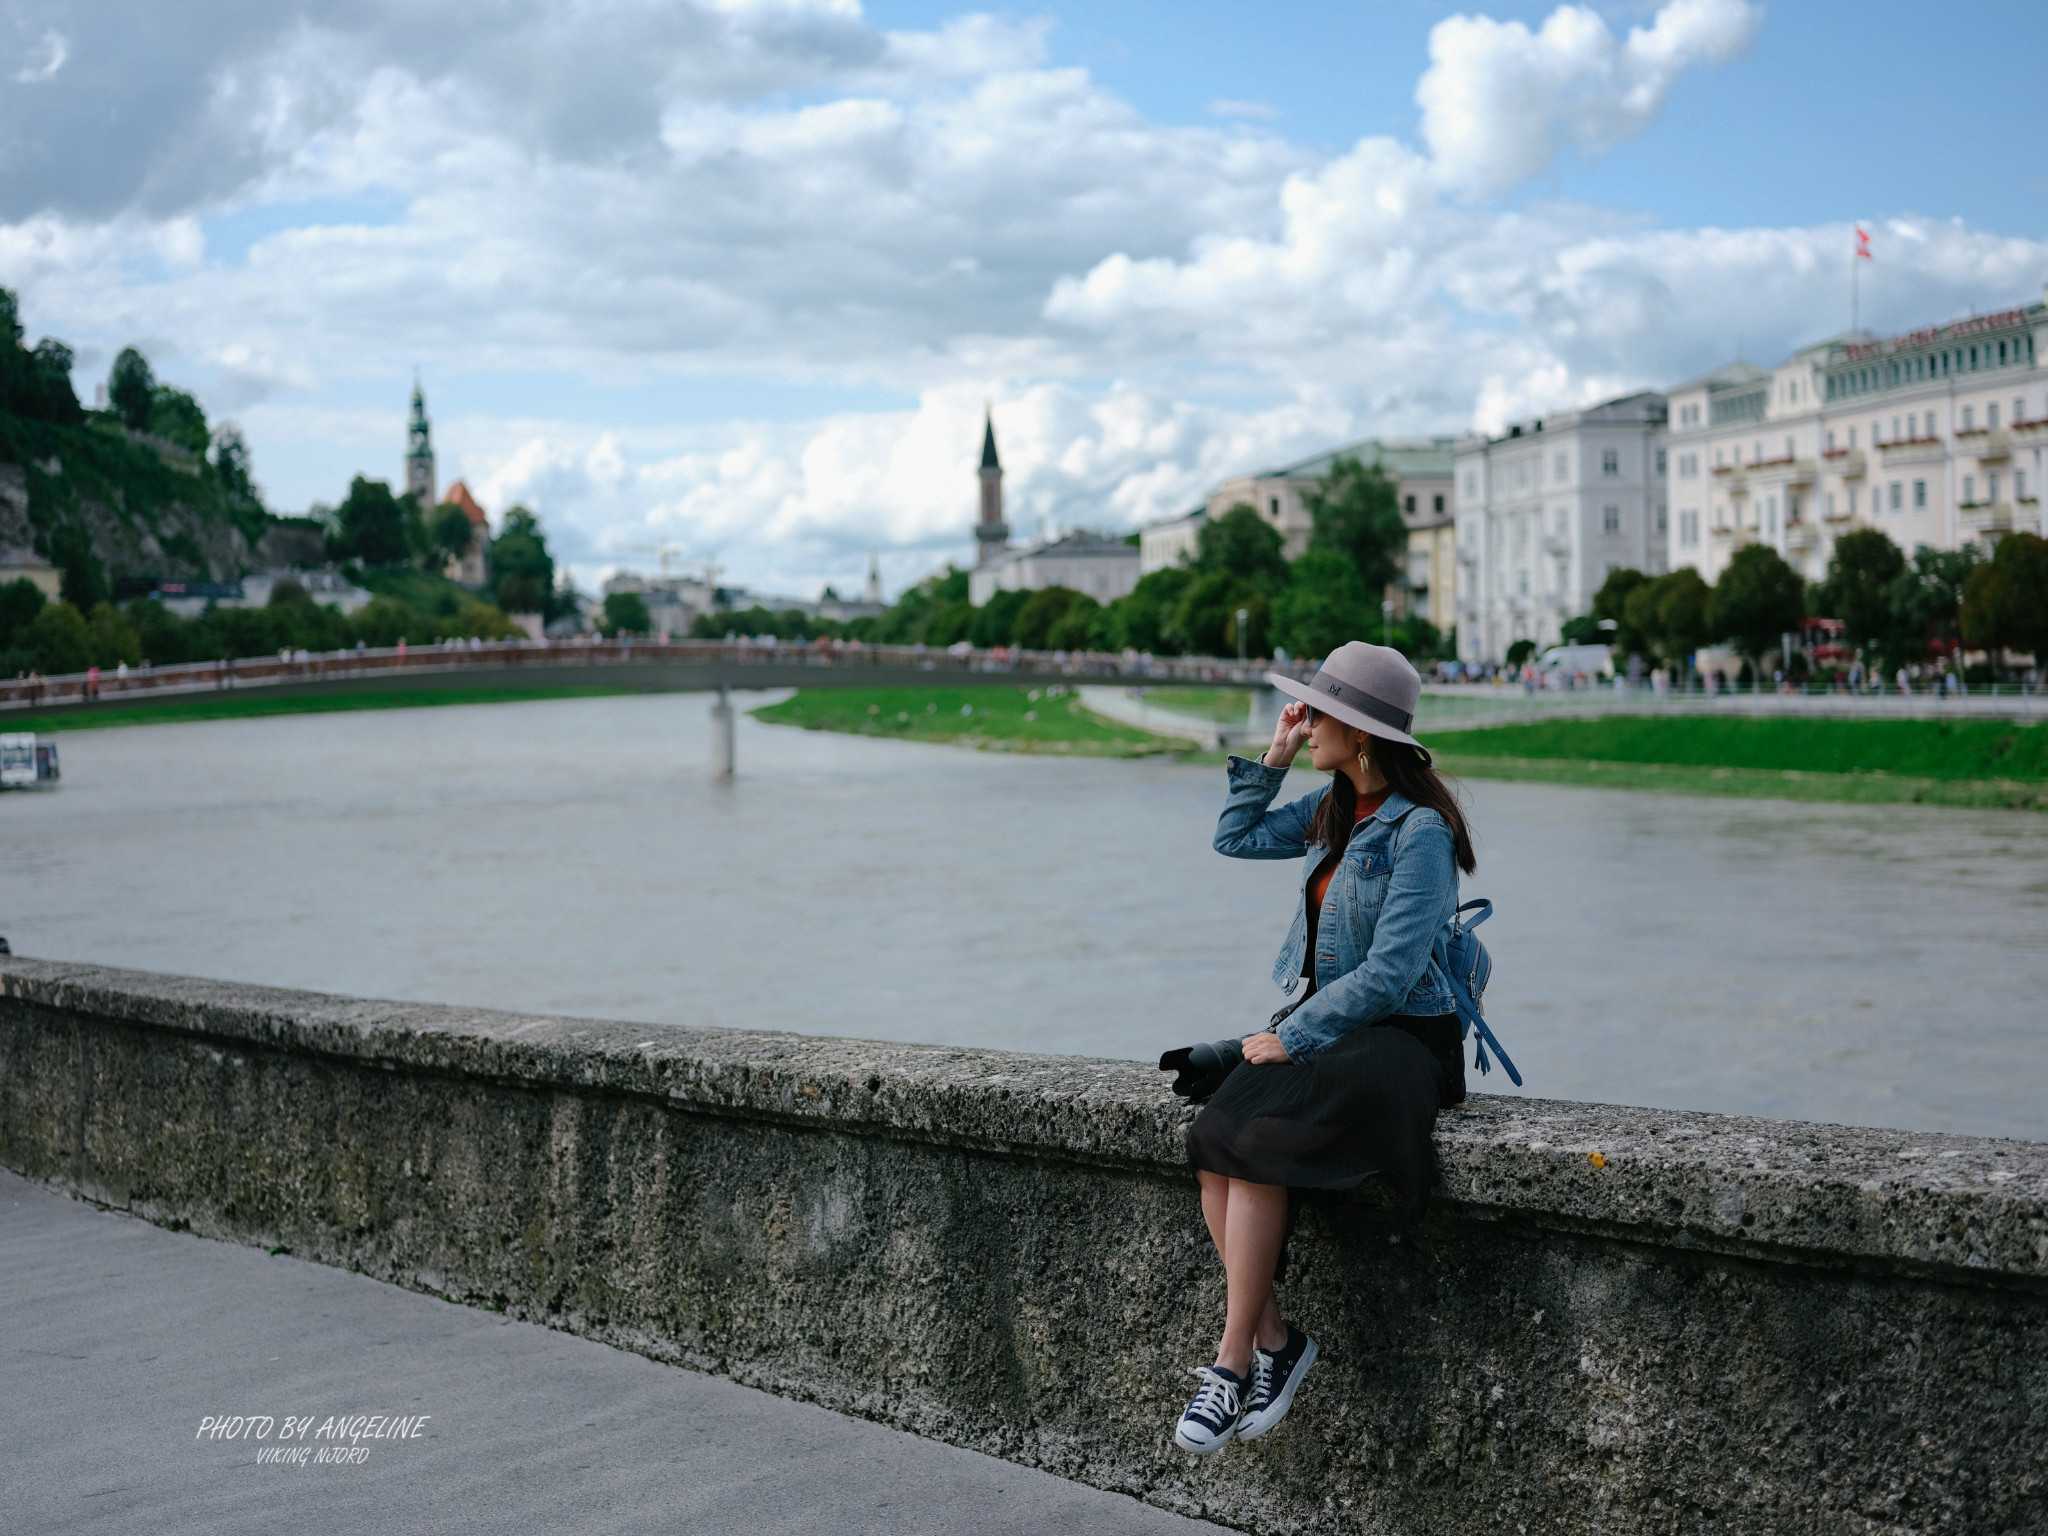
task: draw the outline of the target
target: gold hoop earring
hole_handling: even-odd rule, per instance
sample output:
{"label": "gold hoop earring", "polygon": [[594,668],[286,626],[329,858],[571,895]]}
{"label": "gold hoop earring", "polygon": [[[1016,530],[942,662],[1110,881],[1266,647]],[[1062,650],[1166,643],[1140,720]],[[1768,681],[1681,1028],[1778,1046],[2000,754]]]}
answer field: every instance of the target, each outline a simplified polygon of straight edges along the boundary
{"label": "gold hoop earring", "polygon": [[1372,769],[1367,747],[1361,742],[1357,752],[1357,758],[1361,771],[1361,778],[1370,779]]}

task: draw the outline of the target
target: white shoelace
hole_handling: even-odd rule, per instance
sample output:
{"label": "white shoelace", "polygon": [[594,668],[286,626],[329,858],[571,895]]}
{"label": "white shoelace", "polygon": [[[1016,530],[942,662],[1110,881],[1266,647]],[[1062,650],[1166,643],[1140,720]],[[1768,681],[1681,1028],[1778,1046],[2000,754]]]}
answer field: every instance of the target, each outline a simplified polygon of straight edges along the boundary
{"label": "white shoelace", "polygon": [[1261,1412],[1272,1401],[1274,1376],[1275,1356],[1263,1350],[1255,1350],[1254,1355],[1252,1380],[1248,1403],[1250,1412]]}
{"label": "white shoelace", "polygon": [[1217,1372],[1214,1367],[1196,1367],[1195,1374],[1204,1379],[1204,1385],[1198,1389],[1184,1416],[1205,1421],[1219,1430],[1238,1416],[1238,1385]]}

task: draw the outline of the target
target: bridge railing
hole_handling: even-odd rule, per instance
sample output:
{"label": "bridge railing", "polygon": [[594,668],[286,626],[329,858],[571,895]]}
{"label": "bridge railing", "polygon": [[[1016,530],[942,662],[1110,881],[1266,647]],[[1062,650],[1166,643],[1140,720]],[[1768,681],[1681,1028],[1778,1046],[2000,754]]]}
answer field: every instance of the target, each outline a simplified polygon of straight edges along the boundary
{"label": "bridge railing", "polygon": [[[609,640],[579,637],[553,640],[444,642],[432,645],[293,653],[156,667],[134,667],[0,681],[0,712],[139,697],[177,696],[236,688],[413,674],[584,666],[605,668],[673,664],[732,667],[881,668],[948,674],[1004,672],[1030,676],[1249,685],[1275,666],[1272,662],[1085,652],[877,645],[840,641],[795,642],[739,640]],[[1308,671],[1297,663],[1279,663],[1284,669]]]}

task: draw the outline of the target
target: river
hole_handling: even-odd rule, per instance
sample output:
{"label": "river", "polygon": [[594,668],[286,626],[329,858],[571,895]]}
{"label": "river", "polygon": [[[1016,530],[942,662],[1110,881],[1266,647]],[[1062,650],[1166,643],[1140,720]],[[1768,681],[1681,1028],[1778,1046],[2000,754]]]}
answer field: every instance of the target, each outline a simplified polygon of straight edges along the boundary
{"label": "river", "polygon": [[[300,716],[61,733],[65,780],[57,792],[0,796],[0,929],[18,953],[370,996],[690,1025],[704,1024],[1133,1058],[1252,1027],[1280,1001],[1267,977],[1296,879],[1291,864],[1225,861],[1210,850],[1223,770],[1163,761],[1063,760],[811,733],[741,721],[737,782],[707,781],[705,696],[660,695]],[[1495,898],[1489,1018],[1538,1096],[2048,1139],[2042,999],[2048,996],[2048,816],[1911,807],[1832,806],[1472,781],[1467,785],[1481,863],[1466,892]]]}

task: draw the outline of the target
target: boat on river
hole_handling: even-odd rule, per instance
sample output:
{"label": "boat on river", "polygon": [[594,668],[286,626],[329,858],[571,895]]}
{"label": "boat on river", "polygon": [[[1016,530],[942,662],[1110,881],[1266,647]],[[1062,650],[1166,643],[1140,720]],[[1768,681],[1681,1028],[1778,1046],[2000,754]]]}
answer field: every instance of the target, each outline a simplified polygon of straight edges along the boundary
{"label": "boat on river", "polygon": [[53,738],[40,738],[32,733],[0,733],[0,789],[54,788],[60,779],[59,753]]}

